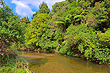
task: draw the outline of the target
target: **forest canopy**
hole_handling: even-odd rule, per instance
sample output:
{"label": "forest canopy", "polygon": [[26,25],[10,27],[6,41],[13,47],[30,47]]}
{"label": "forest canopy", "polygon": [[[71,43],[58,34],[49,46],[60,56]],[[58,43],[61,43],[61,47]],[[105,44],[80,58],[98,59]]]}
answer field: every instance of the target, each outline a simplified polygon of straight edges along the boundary
{"label": "forest canopy", "polygon": [[[96,62],[100,64],[106,64],[110,63],[110,44],[109,40],[110,40],[109,34],[110,22],[110,1],[108,0],[81,0],[76,1],[70,0],[65,0],[67,1],[59,2],[55,3],[52,7],[52,14],[48,14],[49,12],[50,11],[45,11],[41,9],[39,10],[37,15],[33,19],[30,24],[26,33],[25,32],[25,37],[26,43],[27,41],[29,45],[27,46],[31,46],[31,50],[32,47],[36,49],[43,50],[48,51],[46,52],[51,52],[54,50],[61,54],[65,54],[71,56],[82,57],[88,60]],[[39,7],[42,8],[44,4],[45,7],[48,8],[45,3],[42,3]],[[44,14],[40,14],[40,12],[42,13]],[[39,24],[40,22],[40,26]],[[44,16],[45,15],[47,16]]]}

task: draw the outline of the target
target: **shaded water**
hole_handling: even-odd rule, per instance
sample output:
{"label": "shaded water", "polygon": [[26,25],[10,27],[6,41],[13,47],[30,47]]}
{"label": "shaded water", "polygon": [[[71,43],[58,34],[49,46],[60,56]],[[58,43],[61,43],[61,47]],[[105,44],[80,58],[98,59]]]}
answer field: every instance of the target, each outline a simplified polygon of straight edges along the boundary
{"label": "shaded water", "polygon": [[61,56],[57,54],[41,54],[43,53],[39,54],[34,52],[21,52],[20,56],[24,57],[29,64],[29,66],[30,70],[34,71],[36,73],[110,73],[110,66],[105,65],[101,65],[95,64],[91,62],[86,62],[86,61],[79,58],[69,57],[65,56]]}

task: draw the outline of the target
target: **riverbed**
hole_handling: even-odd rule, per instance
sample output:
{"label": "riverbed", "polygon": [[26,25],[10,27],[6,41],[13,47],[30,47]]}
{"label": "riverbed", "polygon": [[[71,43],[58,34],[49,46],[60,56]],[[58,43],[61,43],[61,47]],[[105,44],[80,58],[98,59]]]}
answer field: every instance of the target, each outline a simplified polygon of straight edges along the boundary
{"label": "riverbed", "polygon": [[64,56],[56,54],[51,54],[39,53],[39,54],[35,52],[21,52],[19,56],[24,58],[29,64],[29,69],[34,72],[37,73],[110,73],[110,66],[108,65],[101,65],[91,62],[86,61],[82,59],[73,57]]}

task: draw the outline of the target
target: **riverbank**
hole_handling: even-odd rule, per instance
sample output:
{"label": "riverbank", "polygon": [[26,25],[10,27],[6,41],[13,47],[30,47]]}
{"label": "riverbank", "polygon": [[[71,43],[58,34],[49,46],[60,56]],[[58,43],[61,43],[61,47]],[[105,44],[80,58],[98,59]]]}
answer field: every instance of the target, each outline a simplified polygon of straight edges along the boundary
{"label": "riverbank", "polygon": [[[85,55],[75,54],[71,55],[73,56],[67,56],[69,55],[59,53],[57,50],[54,50],[50,53],[46,52],[48,51],[45,51],[41,50],[43,51],[37,50],[32,50],[34,51],[28,50],[24,49],[26,50],[21,49],[23,50],[17,50],[21,52],[35,52],[32,54],[34,55],[34,53],[43,54],[42,53],[46,55],[44,56],[54,56],[55,54],[59,54],[60,55],[74,58],[78,58],[84,60],[86,62],[91,62],[95,64],[104,65],[110,65],[110,64],[99,64],[99,63],[98,59],[97,61],[93,61],[90,59],[85,59],[87,58],[83,56]],[[29,53],[28,54],[24,53],[27,55],[24,55],[29,57],[29,55],[30,57]],[[31,56],[32,57],[39,57],[37,56]],[[24,56],[23,54],[22,56]]]}
{"label": "riverbank", "polygon": [[[0,73],[32,73],[29,69],[29,68],[28,64],[26,60],[20,57],[16,54],[15,55],[13,51],[13,53],[5,52],[2,54],[0,54]],[[11,52],[12,52],[12,51],[11,50]]]}

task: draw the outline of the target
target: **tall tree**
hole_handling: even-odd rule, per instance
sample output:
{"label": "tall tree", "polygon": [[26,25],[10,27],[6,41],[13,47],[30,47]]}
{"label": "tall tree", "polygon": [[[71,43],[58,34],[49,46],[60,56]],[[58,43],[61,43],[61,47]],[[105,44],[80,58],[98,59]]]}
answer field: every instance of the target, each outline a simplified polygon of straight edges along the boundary
{"label": "tall tree", "polygon": [[70,3],[74,1],[75,0],[65,0],[69,2],[70,2]]}
{"label": "tall tree", "polygon": [[26,23],[26,24],[30,23],[28,16],[24,16],[26,17],[20,19],[20,20],[22,23]]}
{"label": "tall tree", "polygon": [[33,19],[38,13],[38,11],[34,13],[31,18]]}
{"label": "tall tree", "polygon": [[0,49],[1,51],[5,51],[4,48],[4,44],[6,47],[7,43],[11,44],[11,42],[17,42],[23,40],[21,39],[22,37],[22,29],[19,27],[22,27],[18,24],[20,24],[20,17],[19,17],[15,14],[13,14],[12,9],[11,9],[2,2],[2,5],[4,6],[0,7]]}
{"label": "tall tree", "polygon": [[45,13],[49,14],[50,10],[48,7],[48,6],[44,1],[43,3],[39,5],[39,9],[38,13]]}
{"label": "tall tree", "polygon": [[25,34],[25,30],[29,27],[28,26],[30,23],[28,16],[24,16],[26,17],[20,19],[21,25],[24,31],[23,31]]}
{"label": "tall tree", "polygon": [[38,42],[41,36],[44,36],[42,34],[44,33],[47,27],[47,24],[46,24],[50,18],[51,17],[47,14],[39,13],[41,14],[39,14],[33,18],[32,22],[31,20],[31,26],[30,24],[28,29],[27,27],[27,32],[25,33],[25,37],[27,44],[30,44],[36,46],[34,47],[38,46]]}

